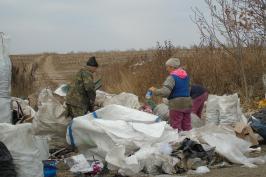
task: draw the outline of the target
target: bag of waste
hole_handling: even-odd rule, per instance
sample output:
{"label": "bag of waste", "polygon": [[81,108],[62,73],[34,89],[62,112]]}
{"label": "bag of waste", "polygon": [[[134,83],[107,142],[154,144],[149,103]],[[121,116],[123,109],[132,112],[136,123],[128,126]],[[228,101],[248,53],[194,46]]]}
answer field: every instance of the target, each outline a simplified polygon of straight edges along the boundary
{"label": "bag of waste", "polygon": [[33,131],[35,135],[46,135],[50,137],[51,141],[49,141],[49,148],[51,149],[55,149],[60,148],[65,146],[66,144],[65,136],[67,127],[70,121],[70,119],[65,116],[65,109],[61,103],[58,100],[57,101],[53,95],[52,91],[49,89],[43,89],[39,95],[38,102],[38,110],[35,117],[34,118],[32,123],[33,127]]}
{"label": "bag of waste", "polygon": [[103,107],[103,105],[105,101],[105,100],[109,100],[114,96],[116,95],[114,94],[110,94],[106,92],[100,90],[96,90],[96,92],[95,105],[99,107]]}
{"label": "bag of waste", "polygon": [[0,106],[0,123],[11,123],[11,109],[10,105],[11,105],[10,101],[11,99],[10,95],[11,87],[11,63],[10,59],[8,55],[8,45],[9,37],[5,34],[1,32],[0,33]]}
{"label": "bag of waste", "polygon": [[194,132],[199,138],[200,142],[202,143],[206,143],[213,147],[215,147],[215,151],[219,154],[224,157],[232,163],[241,164],[251,168],[257,166],[255,165],[262,162],[259,158],[250,158],[245,156],[245,153],[250,152],[250,149],[251,143],[242,139],[238,138],[234,133],[235,132],[230,132],[230,131],[212,124],[209,124],[205,126],[200,128]]}
{"label": "bag of waste", "polygon": [[103,106],[105,106],[113,104],[120,105],[131,108],[135,109],[139,109],[140,108],[140,104],[138,98],[139,97],[131,93],[121,92],[123,93],[121,93],[110,98],[105,100],[103,104]]}
{"label": "bag of waste", "polygon": [[35,136],[33,134],[32,129],[32,125],[29,123],[25,123],[16,125],[12,125],[7,123],[1,123],[0,126],[0,140],[4,143],[11,154],[13,158],[13,162],[15,165],[15,171],[17,172],[17,176],[20,177],[43,177],[43,167],[41,162],[41,158],[44,155],[40,153],[44,152],[38,148]]}
{"label": "bag of waste", "polygon": [[3,142],[0,141],[0,171],[1,177],[16,177],[17,175],[15,170],[15,166],[13,162],[13,159],[9,151]]}
{"label": "bag of waste", "polygon": [[213,123],[217,125],[231,125],[237,122],[242,121],[242,112],[240,106],[240,101],[237,94],[232,94],[234,95],[225,95],[221,96],[213,95],[209,95],[206,106],[207,106],[206,109],[207,123]]}
{"label": "bag of waste", "polygon": [[254,117],[253,116],[250,120],[250,125],[255,132],[256,132],[261,136],[262,136],[265,141],[266,139],[266,124],[262,119],[258,119]]}
{"label": "bag of waste", "polygon": [[[88,153],[96,155],[108,162],[108,164],[117,169],[119,169],[121,174],[128,175],[136,174],[144,168],[145,160],[151,157],[155,158],[155,154],[164,154],[160,152],[161,144],[177,141],[178,137],[178,132],[170,127],[165,121],[157,122],[158,116],[119,105],[109,105],[92,113],[73,119],[72,123],[68,126],[67,137],[67,142],[78,147],[80,153],[84,154],[85,157],[89,157]],[[160,157],[156,160],[162,159]]]}

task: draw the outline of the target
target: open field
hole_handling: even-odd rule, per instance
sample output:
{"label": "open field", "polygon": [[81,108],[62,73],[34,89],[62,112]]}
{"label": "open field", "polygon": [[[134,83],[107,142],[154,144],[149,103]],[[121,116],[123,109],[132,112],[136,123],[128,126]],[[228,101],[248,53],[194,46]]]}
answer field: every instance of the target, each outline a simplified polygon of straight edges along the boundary
{"label": "open field", "polygon": [[[223,50],[214,50],[197,48],[188,50],[172,48],[168,46],[163,46],[154,50],[142,51],[112,52],[87,53],[67,54],[50,54],[28,55],[13,55],[11,58],[13,65],[12,88],[12,95],[22,97],[26,97],[31,94],[38,93],[40,89],[47,87],[54,89],[60,84],[65,83],[69,83],[75,74],[86,62],[89,56],[95,55],[101,66],[96,77],[101,77],[103,84],[103,90],[113,93],[119,93],[124,91],[133,93],[142,98],[149,87],[154,86],[159,87],[162,83],[167,75],[164,66],[165,61],[171,56],[180,58],[183,66],[188,72],[191,79],[191,83],[201,84],[208,88],[209,92],[220,95],[224,94],[239,93],[240,97],[244,98],[244,91],[242,77],[237,62]],[[245,74],[247,78],[248,92],[251,99],[261,99],[264,95],[264,90],[262,80],[262,74],[266,72],[266,56],[265,51],[260,53],[256,50],[249,50],[245,51]]]}

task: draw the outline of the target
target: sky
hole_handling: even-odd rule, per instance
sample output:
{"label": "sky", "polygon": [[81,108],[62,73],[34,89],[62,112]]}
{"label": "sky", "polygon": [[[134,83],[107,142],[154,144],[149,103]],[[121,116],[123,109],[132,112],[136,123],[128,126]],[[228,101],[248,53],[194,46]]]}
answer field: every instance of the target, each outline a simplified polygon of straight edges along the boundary
{"label": "sky", "polygon": [[88,52],[117,50],[121,51],[135,49],[135,50],[152,48],[156,46],[156,42],[162,42],[166,40],[170,40],[174,46],[183,46],[188,47],[199,42],[200,36],[197,28],[190,18],[193,14],[191,7],[197,7],[203,10],[207,8],[203,0],[0,0],[0,32],[4,32],[9,35],[11,40],[9,49],[11,54],[24,54],[48,52],[66,53],[69,52]]}

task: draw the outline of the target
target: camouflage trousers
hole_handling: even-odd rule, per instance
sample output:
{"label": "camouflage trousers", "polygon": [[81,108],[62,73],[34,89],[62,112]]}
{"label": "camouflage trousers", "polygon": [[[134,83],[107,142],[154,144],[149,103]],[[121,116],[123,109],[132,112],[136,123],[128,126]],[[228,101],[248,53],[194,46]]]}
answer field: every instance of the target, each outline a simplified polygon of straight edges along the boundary
{"label": "camouflage trousers", "polygon": [[88,111],[93,112],[93,107],[91,104],[88,109],[87,109],[80,107],[68,104],[66,104],[67,108],[66,109],[66,115],[67,117],[71,117],[72,119],[76,117],[82,116],[86,114],[87,114]]}

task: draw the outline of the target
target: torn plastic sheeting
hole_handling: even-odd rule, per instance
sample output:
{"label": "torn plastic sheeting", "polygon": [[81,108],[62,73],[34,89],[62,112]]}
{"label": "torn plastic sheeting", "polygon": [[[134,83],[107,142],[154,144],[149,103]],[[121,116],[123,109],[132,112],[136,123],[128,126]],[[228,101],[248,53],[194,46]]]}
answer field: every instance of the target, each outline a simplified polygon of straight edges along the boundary
{"label": "torn plastic sheeting", "polygon": [[237,137],[233,131],[224,126],[217,126],[213,124],[208,124],[198,129],[194,129],[186,134],[186,136],[192,138],[193,140],[197,140],[201,143],[206,143],[213,147],[215,147],[216,152],[220,154],[222,156],[228,159],[230,162],[238,164],[243,164],[248,167],[256,167],[255,163],[256,164],[260,164],[265,162],[263,161],[262,161],[260,157],[256,158],[249,158],[244,155],[244,153],[249,152],[249,148],[251,144],[251,143]]}
{"label": "torn plastic sheeting", "polygon": [[[146,145],[142,147],[132,155],[126,158],[124,163],[121,163],[122,168],[119,169],[119,173],[123,175],[129,176],[133,175],[137,172],[141,171],[142,169],[146,169],[146,171],[150,174],[158,174],[162,172],[164,173],[171,174],[175,174],[175,170],[174,166],[180,161],[176,157],[172,157],[168,155],[162,154],[160,150],[162,143],[157,143],[159,144],[150,145]],[[123,155],[123,151],[122,154],[119,150],[113,149],[115,150],[111,153]],[[107,161],[111,161],[109,160],[107,155]],[[120,161],[115,161],[118,162]]]}
{"label": "torn plastic sheeting", "polygon": [[230,161],[234,163],[242,164],[246,164],[250,163],[243,153],[248,151],[248,148],[251,144],[245,141],[235,137],[236,136],[225,134],[215,133],[213,134],[209,134],[211,135],[205,134],[202,138],[210,145],[216,147],[216,151],[221,155],[225,157]]}
{"label": "torn plastic sheeting", "polygon": [[254,160],[254,159],[247,158],[244,154],[244,153],[249,151],[249,146],[250,148],[251,143],[248,142],[236,137],[235,135],[226,134],[218,133],[214,133],[210,134],[203,134],[202,139],[208,143],[210,145],[217,148],[215,150],[221,155],[227,158],[230,162],[239,164],[243,164],[248,167],[256,167]]}
{"label": "torn plastic sheeting", "polygon": [[68,158],[64,160],[66,164],[70,167],[70,171],[74,173],[79,173],[77,172],[83,173],[94,172],[95,171],[94,167],[97,166],[100,168],[99,170],[103,168],[103,164],[102,163],[98,161],[94,161],[90,163],[87,160],[83,154],[78,154],[80,155],[73,156]]}
{"label": "torn plastic sheeting", "polygon": [[[68,127],[67,136],[67,142],[71,145],[71,136],[70,132],[72,132],[73,141],[78,148],[86,146],[89,148],[97,147],[97,155],[99,155],[103,158],[110,164],[120,169],[120,171],[126,171],[127,174],[135,174],[144,168],[142,162],[144,157],[150,156],[154,153],[151,148],[143,149],[145,147],[154,146],[160,143],[169,143],[178,139],[178,134],[176,130],[172,129],[169,125],[164,122],[153,122],[147,121],[146,115],[150,115],[150,114],[136,110],[132,112],[128,112],[127,118],[123,118],[117,109],[116,112],[115,117],[107,116],[110,120],[92,118],[87,115],[73,119],[72,125]],[[158,146],[156,149],[156,153],[161,153]],[[141,152],[145,152],[144,155],[138,156]],[[118,119],[125,119],[123,120],[115,120],[119,114]],[[135,152],[133,156],[131,152]],[[143,122],[138,122],[142,119]],[[114,108],[120,108],[120,106]],[[151,115],[154,116],[153,121],[156,116]],[[135,116],[139,116],[136,119]],[[148,120],[152,120],[149,117]],[[127,156],[131,154],[131,157]],[[112,111],[110,111],[111,115]]]}

